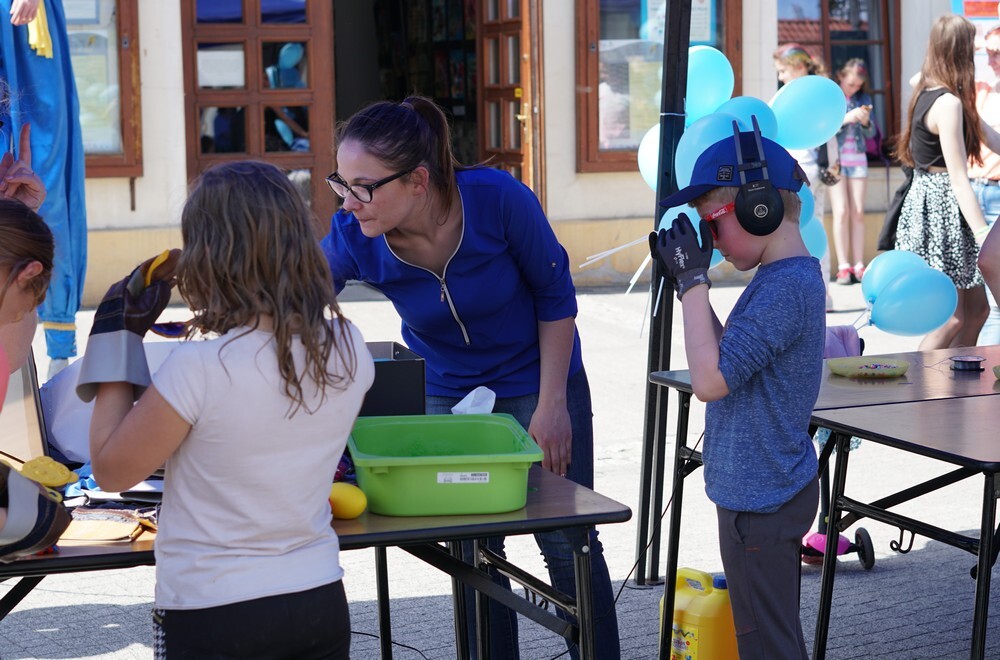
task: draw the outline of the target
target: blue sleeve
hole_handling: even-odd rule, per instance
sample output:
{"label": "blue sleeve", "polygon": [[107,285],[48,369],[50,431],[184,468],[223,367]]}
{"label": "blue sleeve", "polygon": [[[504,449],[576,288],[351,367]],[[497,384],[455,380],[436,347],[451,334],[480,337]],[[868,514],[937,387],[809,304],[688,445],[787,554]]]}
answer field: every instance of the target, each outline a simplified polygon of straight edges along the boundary
{"label": "blue sleeve", "polygon": [[730,316],[721,339],[719,368],[731,392],[738,389],[763,368],[773,363],[778,355],[800,336],[806,307],[801,288],[788,278],[781,282],[768,282],[766,286],[757,287],[741,309]]}
{"label": "blue sleeve", "polygon": [[341,292],[345,286],[347,280],[356,280],[360,278],[360,272],[356,261],[351,253],[350,248],[344,232],[347,219],[342,211],[338,211],[332,218],[330,232],[321,240],[320,245],[327,259],[337,294]]}
{"label": "blue sleeve", "polygon": [[557,239],[534,193],[525,185],[511,179],[510,184],[505,186],[502,193],[500,212],[508,248],[532,294],[538,321],[549,322],[577,316],[577,305],[575,290],[570,273],[568,255]]}

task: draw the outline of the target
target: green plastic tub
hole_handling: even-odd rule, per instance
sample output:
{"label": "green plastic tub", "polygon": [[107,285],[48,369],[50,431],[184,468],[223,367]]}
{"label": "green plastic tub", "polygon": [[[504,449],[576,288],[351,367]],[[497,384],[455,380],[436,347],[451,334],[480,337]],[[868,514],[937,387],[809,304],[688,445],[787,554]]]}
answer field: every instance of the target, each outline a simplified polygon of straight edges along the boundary
{"label": "green plastic tub", "polygon": [[543,452],[525,430],[512,416],[503,414],[479,415],[425,415],[358,418],[347,442],[355,465],[359,485],[367,497],[369,511],[380,515],[410,516],[501,513],[522,508],[526,502],[528,470],[532,463],[543,460]]}

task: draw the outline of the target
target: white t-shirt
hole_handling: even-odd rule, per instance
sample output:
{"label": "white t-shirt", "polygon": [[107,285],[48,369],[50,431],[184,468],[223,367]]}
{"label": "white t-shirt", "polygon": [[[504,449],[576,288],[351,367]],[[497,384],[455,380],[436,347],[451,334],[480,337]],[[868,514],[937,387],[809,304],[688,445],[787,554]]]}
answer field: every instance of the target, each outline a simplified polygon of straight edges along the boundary
{"label": "white t-shirt", "polygon": [[[315,388],[305,393],[310,414],[302,407],[289,419],[290,399],[284,394],[271,334],[259,330],[240,337],[246,328],[235,329],[215,340],[189,342],[176,348],[153,377],[153,384],[180,416],[192,425],[190,433],[166,463],[164,491],[155,546],[156,568],[155,606],[166,609],[197,609],[311,589],[341,579],[338,538],[332,528],[328,498],[335,471],[363,399],[374,378],[374,363],[358,329],[347,323],[357,361],[355,379],[342,390],[328,389],[322,404]],[[334,350],[328,366],[331,374],[347,373]],[[299,365],[305,350],[297,342],[292,349]]]}

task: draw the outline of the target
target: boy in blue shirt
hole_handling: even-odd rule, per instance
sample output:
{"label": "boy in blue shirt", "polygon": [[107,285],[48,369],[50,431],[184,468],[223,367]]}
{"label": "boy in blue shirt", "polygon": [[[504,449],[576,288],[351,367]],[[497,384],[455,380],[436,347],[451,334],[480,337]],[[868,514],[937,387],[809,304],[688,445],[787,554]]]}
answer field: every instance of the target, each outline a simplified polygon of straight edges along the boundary
{"label": "boy in blue shirt", "polygon": [[[690,185],[660,202],[667,208],[689,203],[700,216],[701,245],[689,218],[682,213],[671,227],[650,235],[651,250],[682,304],[686,353],[695,397],[707,403],[703,455],[707,496],[717,505],[720,550],[731,595],[740,659],[807,657],[799,614],[800,542],[815,518],[818,498],[817,459],[808,431],[810,416],[819,392],[825,336],[825,289],[818,262],[804,246],[799,227],[800,202],[796,193],[807,179],[793,158],[779,145],[761,136],[754,121],[754,132],[739,132],[708,147],[697,160]],[[708,270],[714,245],[740,271],[758,268],[723,327],[710,304]]]}

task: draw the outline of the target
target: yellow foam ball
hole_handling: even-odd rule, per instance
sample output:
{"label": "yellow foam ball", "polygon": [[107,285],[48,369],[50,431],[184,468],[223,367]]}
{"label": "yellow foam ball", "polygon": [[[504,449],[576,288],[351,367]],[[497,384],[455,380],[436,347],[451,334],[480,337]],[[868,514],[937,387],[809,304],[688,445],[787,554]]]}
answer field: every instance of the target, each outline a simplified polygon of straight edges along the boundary
{"label": "yellow foam ball", "polygon": [[338,519],[354,519],[361,515],[367,507],[367,499],[363,491],[356,486],[345,482],[333,482],[329,499],[334,517]]}

